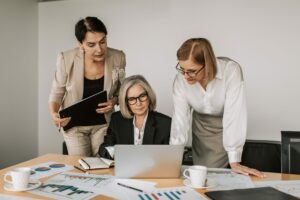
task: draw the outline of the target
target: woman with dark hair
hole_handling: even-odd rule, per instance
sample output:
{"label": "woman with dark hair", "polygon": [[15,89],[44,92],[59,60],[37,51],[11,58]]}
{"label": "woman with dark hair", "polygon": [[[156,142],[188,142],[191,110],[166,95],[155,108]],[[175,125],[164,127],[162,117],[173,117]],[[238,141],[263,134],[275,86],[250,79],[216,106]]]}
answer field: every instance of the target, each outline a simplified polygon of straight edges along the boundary
{"label": "woman with dark hair", "polygon": [[204,165],[208,167],[227,167],[229,163],[231,168],[238,173],[251,174],[262,177],[263,173],[240,164],[243,147],[246,138],[247,120],[246,99],[245,94],[244,81],[241,67],[238,63],[228,58],[216,58],[214,54],[213,49],[209,41],[204,38],[193,38],[184,42],[178,50],[177,55],[178,63],[175,68],[179,71],[174,81],[173,90],[174,112],[173,113],[170,144],[186,144],[188,139],[188,132],[192,127],[192,151],[194,164],[199,165]]}
{"label": "woman with dark hair", "polygon": [[[49,98],[49,108],[52,119],[57,127],[63,127],[62,133],[70,155],[93,156],[97,154],[100,145],[106,132],[107,126],[110,120],[110,115],[114,110],[114,106],[118,101],[118,94],[121,83],[125,77],[125,54],[121,51],[107,47],[107,30],[102,21],[95,17],[87,17],[78,21],[75,27],[75,35],[79,43],[79,47],[60,53],[57,58],[57,66]],[[77,126],[70,128],[67,125],[71,119],[69,118],[59,118],[58,111],[103,90],[106,90],[108,94],[108,101],[104,103],[99,104],[94,115],[88,117]]]}
{"label": "woman with dark hair", "polygon": [[113,113],[111,119],[104,141],[99,150],[99,156],[111,159],[113,154],[109,149],[116,144],[132,144],[136,145],[151,144],[169,144],[171,122],[171,118],[161,113],[154,111],[156,106],[156,96],[151,86],[143,76],[139,75],[134,75],[125,79],[120,89],[119,97],[120,111]]}

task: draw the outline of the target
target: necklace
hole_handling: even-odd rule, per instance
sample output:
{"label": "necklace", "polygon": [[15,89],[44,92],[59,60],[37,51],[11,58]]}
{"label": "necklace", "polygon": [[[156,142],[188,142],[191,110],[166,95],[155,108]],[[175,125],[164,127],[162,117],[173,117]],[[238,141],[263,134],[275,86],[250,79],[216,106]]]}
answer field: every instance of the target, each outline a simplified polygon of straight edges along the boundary
{"label": "necklace", "polygon": [[138,134],[138,138],[140,141],[141,137],[141,129],[137,129],[139,130]]}
{"label": "necklace", "polygon": [[104,76],[104,68],[92,67],[85,67],[85,77],[88,79],[92,80],[96,80]]}

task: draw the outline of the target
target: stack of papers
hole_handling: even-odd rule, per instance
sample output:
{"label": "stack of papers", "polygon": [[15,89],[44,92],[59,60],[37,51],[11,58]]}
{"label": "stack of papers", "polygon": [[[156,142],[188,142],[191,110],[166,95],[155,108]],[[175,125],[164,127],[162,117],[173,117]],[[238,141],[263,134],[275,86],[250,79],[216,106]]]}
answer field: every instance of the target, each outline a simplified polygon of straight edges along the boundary
{"label": "stack of papers", "polygon": [[216,187],[211,188],[208,190],[224,190],[239,189],[251,188],[255,187],[250,177],[245,175],[237,174],[233,172],[229,169],[213,168],[209,168],[208,170],[207,179],[212,182],[216,183]]}

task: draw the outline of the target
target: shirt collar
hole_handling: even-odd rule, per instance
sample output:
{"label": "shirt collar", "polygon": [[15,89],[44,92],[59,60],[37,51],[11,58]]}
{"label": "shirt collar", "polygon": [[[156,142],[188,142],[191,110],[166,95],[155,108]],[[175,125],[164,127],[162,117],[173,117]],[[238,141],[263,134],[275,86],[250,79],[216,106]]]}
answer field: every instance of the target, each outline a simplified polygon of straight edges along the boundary
{"label": "shirt collar", "polygon": [[[149,111],[148,109],[146,116],[145,114],[145,116],[143,124],[142,130],[144,130],[147,119]],[[135,116],[134,114],[133,120],[133,124],[134,128],[136,128],[135,121]]]}

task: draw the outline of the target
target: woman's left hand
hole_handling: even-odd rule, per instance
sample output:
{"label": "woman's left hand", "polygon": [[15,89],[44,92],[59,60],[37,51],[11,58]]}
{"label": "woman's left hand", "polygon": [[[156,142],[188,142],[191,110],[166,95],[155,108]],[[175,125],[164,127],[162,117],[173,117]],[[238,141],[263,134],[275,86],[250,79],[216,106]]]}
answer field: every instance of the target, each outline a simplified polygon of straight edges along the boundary
{"label": "woman's left hand", "polygon": [[234,172],[246,175],[252,175],[262,178],[266,177],[266,175],[264,173],[252,168],[250,168],[246,166],[244,166],[236,162],[234,163],[230,163],[231,168]]}
{"label": "woman's left hand", "polygon": [[107,102],[98,104],[99,108],[96,109],[96,112],[99,113],[107,113],[112,111],[114,106],[116,103],[116,101],[114,97],[113,98],[108,100]]}

